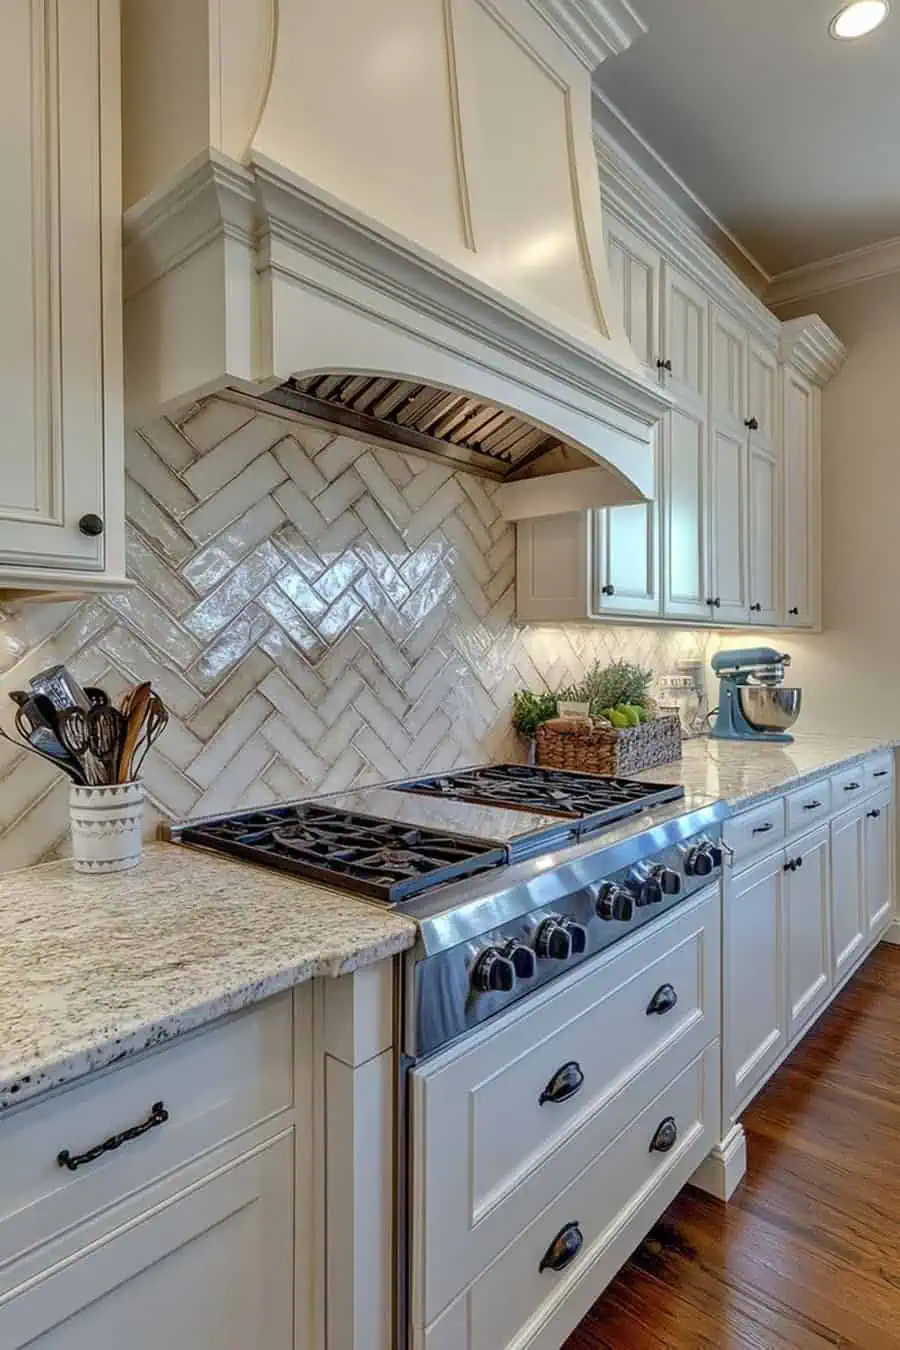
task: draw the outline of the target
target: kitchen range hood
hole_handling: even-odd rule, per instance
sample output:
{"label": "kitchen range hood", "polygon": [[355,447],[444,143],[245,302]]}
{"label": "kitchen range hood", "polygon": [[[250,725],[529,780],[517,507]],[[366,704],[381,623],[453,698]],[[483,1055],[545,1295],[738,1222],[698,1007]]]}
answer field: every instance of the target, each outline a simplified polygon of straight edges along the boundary
{"label": "kitchen range hood", "polygon": [[628,0],[123,0],[126,384],[129,421],[139,424],[216,392],[232,390],[273,409],[499,480],[498,502],[509,519],[643,500],[654,494],[652,439],[668,397],[646,374],[629,346],[615,305],[604,253],[599,187],[591,130],[590,79],[596,64],[629,46],[644,28]]}

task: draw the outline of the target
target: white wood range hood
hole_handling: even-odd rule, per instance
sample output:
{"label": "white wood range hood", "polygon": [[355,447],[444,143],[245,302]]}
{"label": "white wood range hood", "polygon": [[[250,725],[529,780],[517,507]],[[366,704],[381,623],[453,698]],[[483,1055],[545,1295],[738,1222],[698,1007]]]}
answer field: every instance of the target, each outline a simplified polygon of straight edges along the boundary
{"label": "white wood range hood", "polygon": [[123,0],[126,361],[129,418],[136,424],[224,388],[269,399],[299,415],[335,423],[368,440],[401,446],[505,481],[499,495],[510,518],[643,500],[653,495],[653,434],[669,400],[642,372],[610,300],[591,127],[590,75],[600,61],[626,48],[643,28],[628,0]]}

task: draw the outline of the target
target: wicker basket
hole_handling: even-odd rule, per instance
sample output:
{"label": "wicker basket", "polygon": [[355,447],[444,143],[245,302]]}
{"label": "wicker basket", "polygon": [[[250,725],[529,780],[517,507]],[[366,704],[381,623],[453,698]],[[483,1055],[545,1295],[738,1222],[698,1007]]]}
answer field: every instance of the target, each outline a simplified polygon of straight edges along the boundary
{"label": "wicker basket", "polygon": [[676,715],[660,715],[636,727],[618,730],[587,721],[574,720],[566,727],[558,719],[537,728],[537,762],[545,767],[623,777],[663,764],[680,760],[682,753],[681,723]]}

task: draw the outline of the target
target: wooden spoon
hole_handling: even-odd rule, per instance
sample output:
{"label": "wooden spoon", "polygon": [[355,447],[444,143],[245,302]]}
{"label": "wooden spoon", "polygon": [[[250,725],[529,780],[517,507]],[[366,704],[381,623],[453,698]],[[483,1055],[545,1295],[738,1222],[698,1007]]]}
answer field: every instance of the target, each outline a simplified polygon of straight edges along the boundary
{"label": "wooden spoon", "polygon": [[149,710],[151,694],[151,684],[147,682],[134,688],[123,700],[123,711],[127,720],[118,766],[117,782],[122,783],[129,782],[133,757]]}

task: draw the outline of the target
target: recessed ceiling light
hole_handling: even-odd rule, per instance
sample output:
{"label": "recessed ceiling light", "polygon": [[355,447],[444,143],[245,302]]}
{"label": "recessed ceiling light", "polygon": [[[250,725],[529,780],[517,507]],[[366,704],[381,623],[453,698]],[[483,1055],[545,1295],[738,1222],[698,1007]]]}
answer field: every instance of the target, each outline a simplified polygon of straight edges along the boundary
{"label": "recessed ceiling light", "polygon": [[831,36],[837,39],[854,39],[869,33],[883,23],[890,13],[890,0],[856,0],[844,6],[831,22],[829,29]]}

